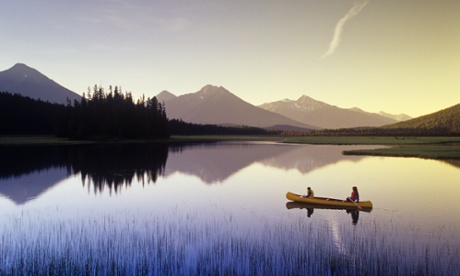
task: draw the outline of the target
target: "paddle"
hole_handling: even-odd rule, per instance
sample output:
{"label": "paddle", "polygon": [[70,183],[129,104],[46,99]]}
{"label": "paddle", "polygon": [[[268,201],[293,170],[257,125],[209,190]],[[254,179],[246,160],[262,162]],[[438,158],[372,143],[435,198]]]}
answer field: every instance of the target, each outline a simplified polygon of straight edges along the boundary
{"label": "paddle", "polygon": [[351,202],[357,206],[358,208],[362,210],[362,207],[357,204],[357,203],[352,200]]}

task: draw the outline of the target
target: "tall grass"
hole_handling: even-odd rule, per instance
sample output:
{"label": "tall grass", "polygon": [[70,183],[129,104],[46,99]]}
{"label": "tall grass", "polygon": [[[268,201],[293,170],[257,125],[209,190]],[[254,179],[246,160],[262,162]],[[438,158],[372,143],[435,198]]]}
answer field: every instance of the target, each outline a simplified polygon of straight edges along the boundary
{"label": "tall grass", "polygon": [[[441,246],[413,243],[395,243],[391,235],[399,231],[412,231],[394,226],[385,227],[380,224],[362,224],[360,230],[353,230],[351,235],[339,241],[335,240],[327,221],[314,226],[300,218],[286,217],[275,223],[270,223],[263,219],[254,221],[257,227],[235,223],[231,216],[204,218],[195,213],[171,213],[170,215],[124,216],[105,215],[100,218],[79,218],[55,219],[50,217],[38,218],[32,213],[24,213],[19,217],[6,217],[0,229],[0,275],[19,275],[165,275],[353,275],[452,275],[460,272],[460,266],[457,262],[460,256],[459,247],[446,243]],[[339,225],[339,229],[348,232],[347,228],[354,226],[348,225]]]}

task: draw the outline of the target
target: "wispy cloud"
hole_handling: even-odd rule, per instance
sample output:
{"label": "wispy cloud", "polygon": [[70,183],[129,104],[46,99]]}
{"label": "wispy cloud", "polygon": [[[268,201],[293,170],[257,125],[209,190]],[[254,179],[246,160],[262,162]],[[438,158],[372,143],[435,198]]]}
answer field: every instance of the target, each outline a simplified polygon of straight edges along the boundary
{"label": "wispy cloud", "polygon": [[102,6],[93,10],[89,13],[78,17],[78,20],[90,24],[105,25],[114,28],[124,30],[143,30],[147,32],[176,32],[185,30],[190,23],[187,18],[170,15],[166,16],[161,14],[162,7],[154,5],[149,3],[141,5],[134,2],[114,0],[107,0],[113,4],[109,6]]}
{"label": "wispy cloud", "polygon": [[361,12],[361,10],[365,7],[368,2],[368,0],[363,0],[365,1],[359,1],[355,3],[353,7],[349,10],[345,16],[344,16],[338,21],[334,30],[334,33],[328,49],[325,54],[320,58],[323,59],[333,54],[340,43],[343,30],[344,27],[347,21],[348,21]]}

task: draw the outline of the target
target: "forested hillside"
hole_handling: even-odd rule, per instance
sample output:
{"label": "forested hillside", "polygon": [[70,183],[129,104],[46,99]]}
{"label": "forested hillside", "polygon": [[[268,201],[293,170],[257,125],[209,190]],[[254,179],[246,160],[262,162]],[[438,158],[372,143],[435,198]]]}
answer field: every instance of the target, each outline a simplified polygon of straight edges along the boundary
{"label": "forested hillside", "polygon": [[73,105],[67,105],[65,111],[59,118],[57,136],[68,137],[80,139],[112,137],[127,138],[133,139],[140,138],[169,137],[168,128],[168,121],[164,107],[155,97],[145,99],[144,97],[134,102],[131,93],[122,93],[119,88],[110,86],[107,92],[101,87],[95,86],[91,92],[88,88],[88,94],[83,96],[81,102],[75,101]]}
{"label": "forested hillside", "polygon": [[35,134],[46,135],[54,134],[56,130],[56,120],[65,109],[65,105],[53,104],[15,94],[0,92],[0,135],[10,135],[12,134],[27,135]]}
{"label": "forested hillside", "polygon": [[150,138],[169,137],[168,122],[164,106],[154,98],[141,98],[135,103],[130,93],[121,93],[118,87],[111,88],[106,93],[102,87],[95,86],[90,92],[79,101],[70,102],[66,105],[54,104],[6,92],[0,93],[0,134],[4,135],[29,134],[55,135],[73,139],[88,139],[125,138],[133,139],[140,138]]}
{"label": "forested hillside", "polygon": [[433,134],[438,133],[450,134],[455,133],[460,134],[460,104],[442,110],[434,113],[406,121],[384,126],[384,128],[389,129],[415,129],[433,132]]}

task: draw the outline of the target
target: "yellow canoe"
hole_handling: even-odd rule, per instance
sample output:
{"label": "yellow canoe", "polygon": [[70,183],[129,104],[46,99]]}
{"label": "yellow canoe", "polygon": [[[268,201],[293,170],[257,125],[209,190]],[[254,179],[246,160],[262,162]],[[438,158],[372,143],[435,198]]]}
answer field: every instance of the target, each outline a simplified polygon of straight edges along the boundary
{"label": "yellow canoe", "polygon": [[286,195],[286,199],[298,202],[317,205],[336,207],[349,208],[365,209],[363,208],[370,209],[374,207],[371,201],[361,201],[357,203],[351,202],[344,200],[332,198],[319,197],[307,198],[295,193],[288,192]]}

